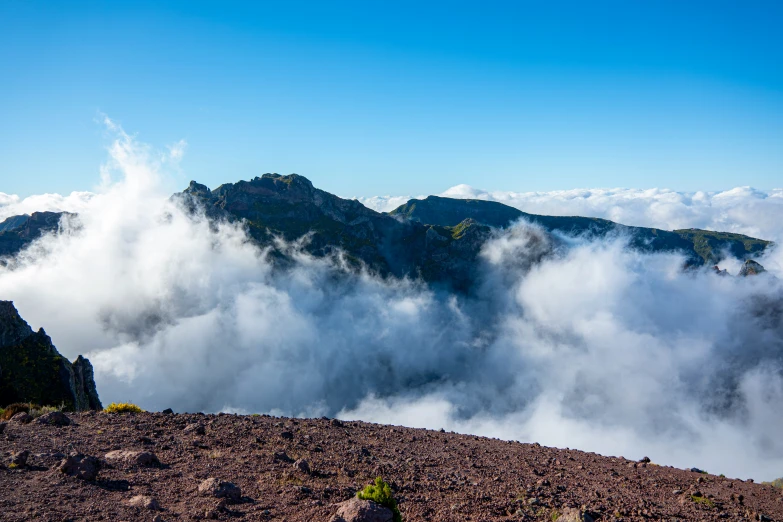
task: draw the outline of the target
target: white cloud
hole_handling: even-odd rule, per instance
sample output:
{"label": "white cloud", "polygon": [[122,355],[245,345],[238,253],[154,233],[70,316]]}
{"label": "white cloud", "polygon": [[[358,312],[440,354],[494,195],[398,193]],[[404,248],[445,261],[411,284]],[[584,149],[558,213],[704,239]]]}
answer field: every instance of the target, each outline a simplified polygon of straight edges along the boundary
{"label": "white cloud", "polygon": [[95,194],[88,192],[74,192],[65,196],[57,194],[47,194],[35,195],[24,198],[15,195],[11,195],[0,192],[0,221],[15,215],[30,214],[34,212],[45,211],[56,211],[79,212],[86,208],[90,200]]}
{"label": "white cloud", "polygon": [[[407,196],[374,196],[372,197],[363,197],[355,198],[364,205],[379,212],[389,212],[402,205],[412,198]],[[420,199],[427,196],[419,196]]]}
{"label": "white cloud", "polygon": [[[479,199],[499,202],[532,214],[555,215],[574,215],[603,218],[627,225],[659,228],[670,230],[686,228],[696,228],[739,233],[770,240],[781,240],[779,223],[783,222],[783,189],[774,189],[767,192],[747,187],[739,187],[724,191],[688,193],[656,188],[648,189],[579,189],[543,192],[486,191],[462,184],[450,188],[438,195],[458,199]],[[388,212],[412,198],[405,196],[378,196],[357,199],[368,207],[381,212]]]}
{"label": "white cloud", "polygon": [[[447,429],[637,457],[648,455],[657,463],[699,467],[733,476],[773,479],[783,468],[783,390],[783,321],[778,311],[783,295],[780,280],[770,276],[743,279],[680,271],[682,260],[675,255],[647,255],[624,250],[622,242],[576,242],[556,252],[539,230],[522,223],[484,246],[482,286],[472,298],[436,293],[412,281],[383,281],[365,274],[346,276],[331,259],[313,259],[303,253],[286,273],[275,271],[239,228],[225,224],[213,228],[202,218],[189,216],[168,200],[166,161],[113,124],[114,139],[105,171],[115,180],[81,203],[78,218],[63,223],[64,234],[41,239],[0,272],[0,297],[13,300],[32,327],[44,326],[62,353],[72,358],[83,352],[93,361],[102,400],[132,400],[149,409],[264,412],[294,415],[338,414],[344,417]],[[616,209],[649,219],[650,201],[664,206],[657,219],[694,217],[713,223],[722,204],[728,225],[747,228],[758,211],[750,202],[767,205],[780,196],[741,189],[728,193],[683,195],[665,191],[573,191],[556,196],[501,196],[541,208]],[[783,274],[774,256],[762,260],[778,278]]]}
{"label": "white cloud", "polygon": [[445,191],[441,196],[465,199],[480,199],[500,202],[532,214],[557,215],[574,215],[605,218],[626,225],[652,227],[671,230],[686,228],[696,228],[741,233],[765,239],[778,239],[781,231],[780,224],[783,219],[783,189],[776,189],[766,192],[747,187],[740,187],[720,192],[702,192],[686,193],[663,189],[580,189],[544,192],[490,192],[475,189],[467,185],[458,185]]}

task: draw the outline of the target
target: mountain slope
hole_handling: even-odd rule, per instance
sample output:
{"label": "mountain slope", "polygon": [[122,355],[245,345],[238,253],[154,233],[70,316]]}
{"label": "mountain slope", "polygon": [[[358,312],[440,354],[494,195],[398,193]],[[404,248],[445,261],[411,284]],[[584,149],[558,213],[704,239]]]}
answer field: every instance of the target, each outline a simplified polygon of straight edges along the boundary
{"label": "mountain slope", "polygon": [[343,199],[314,187],[310,181],[299,175],[264,174],[251,180],[222,185],[213,190],[193,181],[182,194],[174,196],[192,210],[200,205],[211,218],[245,222],[249,235],[260,244],[271,248],[273,258],[279,263],[286,263],[288,253],[274,241],[277,236],[291,242],[308,235],[303,249],[315,256],[325,256],[341,251],[348,263],[357,266],[363,264],[383,276],[420,277],[430,283],[465,291],[474,279],[477,257],[482,245],[491,235],[491,228],[468,219],[453,226],[441,226],[403,220],[371,210],[357,201]]}
{"label": "mountain slope", "polygon": [[[781,492],[771,486],[720,476],[719,468],[708,473],[653,464],[649,459],[635,460],[468,435],[384,425],[321,419],[294,419],[266,416],[143,413],[131,414],[72,414],[74,424],[59,428],[29,424],[10,424],[0,442],[0,450],[6,454],[29,450],[27,466],[0,472],[0,489],[3,493],[3,520],[135,520],[246,520],[329,521],[340,505],[379,475],[389,483],[404,521],[639,521],[660,520],[697,521],[783,520]],[[111,449],[152,452],[161,463],[148,466],[116,461],[100,470],[96,481],[86,481],[57,470],[70,450],[103,459]],[[238,490],[233,498],[199,485],[211,477],[233,484]]]}
{"label": "mountain slope", "polygon": [[[715,264],[728,254],[743,260],[754,257],[770,246],[770,242],[741,235],[693,229],[670,231],[651,228],[625,226],[605,219],[574,216],[548,216],[529,214],[497,202],[455,199],[431,196],[421,200],[413,199],[388,214],[374,211],[353,200],[343,199],[314,187],[310,181],[299,175],[264,174],[251,180],[221,185],[213,190],[193,181],[186,190],[171,197],[192,211],[202,207],[209,218],[243,223],[250,237],[258,244],[268,249],[270,258],[278,265],[284,266],[291,261],[291,250],[277,238],[291,242],[306,238],[301,247],[314,256],[342,255],[345,262],[355,268],[363,266],[382,276],[420,278],[430,284],[467,292],[475,282],[480,263],[478,258],[482,245],[499,229],[521,219],[537,224],[552,235],[585,235],[600,238],[616,235],[627,237],[631,247],[646,252],[680,252],[685,255],[689,266]],[[62,213],[43,212],[9,218],[0,224],[0,257],[14,254],[44,233],[57,230]]]}
{"label": "mountain slope", "polygon": [[65,213],[61,212],[35,212],[31,215],[22,215],[10,217],[0,223],[0,257],[5,256],[13,255],[33,241],[45,233],[58,230],[60,220]]}
{"label": "mountain slope", "polygon": [[588,234],[597,237],[604,237],[615,234],[628,236],[632,247],[651,252],[663,251],[670,252],[679,251],[687,256],[691,265],[714,264],[721,260],[726,252],[742,260],[760,253],[772,243],[738,234],[692,229],[669,231],[653,228],[627,226],[599,218],[572,216],[550,216],[529,214],[497,202],[481,200],[458,199],[430,196],[422,200],[413,199],[390,212],[390,215],[403,217],[409,220],[441,226],[454,226],[465,218],[469,218],[492,227],[503,228],[520,218],[538,224],[548,231],[574,235]]}

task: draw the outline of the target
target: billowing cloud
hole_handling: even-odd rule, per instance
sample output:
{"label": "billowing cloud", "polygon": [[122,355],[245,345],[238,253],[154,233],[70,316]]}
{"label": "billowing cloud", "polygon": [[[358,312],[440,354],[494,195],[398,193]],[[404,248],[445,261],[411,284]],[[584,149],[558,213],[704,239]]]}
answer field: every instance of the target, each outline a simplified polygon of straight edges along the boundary
{"label": "billowing cloud", "polygon": [[[739,187],[724,191],[687,193],[664,189],[581,189],[541,192],[482,191],[467,185],[457,185],[438,195],[461,199],[479,199],[499,202],[533,214],[556,215],[575,215],[604,218],[627,225],[668,229],[697,228],[740,233],[765,239],[779,240],[783,218],[783,189],[762,191],[748,187]],[[386,196],[358,199],[364,204],[379,211],[390,211],[411,198]]]}
{"label": "billowing cloud", "polygon": [[[707,272],[683,273],[679,256],[642,254],[625,249],[621,239],[597,242],[579,238],[556,248],[538,228],[523,222],[486,243],[481,256],[481,289],[471,298],[434,291],[415,281],[382,280],[367,273],[346,274],[337,258],[315,259],[289,245],[296,262],[284,270],[270,267],[263,251],[249,243],[242,229],[226,223],[211,227],[204,217],[189,215],[168,199],[166,169],[172,166],[152,150],[116,128],[105,172],[112,181],[83,203],[78,217],[64,221],[62,235],[42,237],[0,273],[0,297],[14,300],[23,316],[35,327],[44,326],[66,356],[86,353],[95,365],[98,385],[103,401],[132,400],[149,409],[261,412],[295,415],[330,415],[483,434],[638,458],[647,454],[657,463],[702,468],[732,476],[770,479],[783,470],[783,372],[783,289],[774,255],[761,260],[772,273],[752,278],[719,277]],[[713,206],[735,195],[746,204],[752,198],[766,203],[779,196],[750,194],[708,196]],[[728,228],[749,226],[743,221],[726,221]]]}
{"label": "billowing cloud", "polygon": [[65,196],[57,194],[47,194],[33,195],[25,198],[21,198],[16,195],[11,195],[0,192],[0,222],[8,217],[17,215],[28,214],[39,211],[56,211],[79,212],[86,208],[90,199],[95,195],[90,192],[74,192]]}

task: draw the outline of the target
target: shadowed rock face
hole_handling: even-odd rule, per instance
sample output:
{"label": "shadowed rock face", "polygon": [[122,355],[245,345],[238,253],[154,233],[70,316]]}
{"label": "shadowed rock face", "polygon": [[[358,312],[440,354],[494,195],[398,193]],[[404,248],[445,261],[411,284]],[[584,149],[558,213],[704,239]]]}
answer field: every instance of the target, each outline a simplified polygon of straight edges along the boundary
{"label": "shadowed rock face", "polygon": [[746,261],[740,270],[739,275],[745,277],[754,275],[758,275],[766,271],[764,267],[756,261],[752,260],[746,260]]}
{"label": "shadowed rock face", "polygon": [[189,209],[203,208],[210,218],[244,222],[249,234],[258,244],[271,248],[271,259],[284,267],[289,260],[288,253],[273,241],[277,236],[291,242],[307,236],[305,250],[316,256],[324,256],[341,252],[348,264],[357,267],[363,265],[383,276],[422,278],[429,283],[463,291],[468,289],[474,281],[478,255],[482,246],[492,233],[491,228],[468,219],[448,227],[401,219],[369,209],[357,201],[343,199],[313,187],[310,181],[299,175],[266,174],[253,180],[223,185],[213,190],[193,181],[183,193],[175,196]]}
{"label": "shadowed rock face", "polygon": [[35,212],[31,215],[23,215],[10,217],[0,223],[0,256],[13,255],[33,241],[41,236],[45,233],[58,230],[60,220],[65,213],[61,212]]}
{"label": "shadowed rock face", "polygon": [[32,402],[44,405],[58,405],[63,404],[70,410],[102,409],[93,378],[93,370],[89,361],[81,356],[72,364],[57,351],[50,338],[42,328],[35,333],[19,315],[11,301],[0,301],[0,406],[16,402]]}

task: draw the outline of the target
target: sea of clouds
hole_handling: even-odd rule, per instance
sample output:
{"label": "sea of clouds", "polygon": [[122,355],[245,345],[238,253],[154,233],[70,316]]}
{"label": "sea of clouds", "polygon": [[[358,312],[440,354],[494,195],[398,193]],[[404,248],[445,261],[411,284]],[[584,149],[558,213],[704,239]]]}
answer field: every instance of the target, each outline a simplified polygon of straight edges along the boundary
{"label": "sea of clouds", "polygon": [[[696,228],[739,233],[770,240],[779,239],[783,228],[783,189],[779,188],[763,191],[746,186],[718,192],[679,192],[667,189],[631,189],[625,188],[603,189],[580,189],[540,192],[486,191],[462,184],[448,189],[438,196],[465,199],[477,199],[500,202],[531,214],[588,216],[602,218],[631,226],[651,227],[669,230]],[[370,208],[382,212],[388,212],[407,202],[411,196],[375,196],[357,199]],[[419,199],[427,196],[415,196]]]}
{"label": "sea of clouds", "polygon": [[[289,271],[275,270],[239,227],[228,224],[213,226],[202,216],[188,214],[169,199],[164,179],[181,155],[179,147],[164,156],[110,124],[116,136],[109,149],[104,182],[96,193],[21,199],[2,195],[0,210],[8,215],[35,210],[71,210],[79,214],[63,221],[61,234],[41,238],[0,271],[0,298],[11,299],[34,328],[44,326],[61,352],[71,358],[84,353],[93,362],[102,401],[133,401],[150,410],[259,412],[285,415],[328,416],[458,431],[638,458],[647,455],[658,463],[766,480],[783,474],[783,286],[780,254],[775,250],[760,260],[770,273],[752,278],[720,277],[709,272],[683,273],[679,256],[642,254],[625,249],[622,240],[591,241],[575,238],[566,249],[554,247],[544,232],[523,222],[484,245],[480,288],[471,298],[434,292],[418,282],[381,280],[369,273],[345,274],[338,258],[316,259],[288,245],[297,261]],[[681,194],[668,191],[582,191],[542,194],[488,194],[458,185],[445,195],[496,199],[530,212],[599,215],[630,224],[676,227],[713,227],[780,239],[781,193],[740,189],[718,194]]]}

